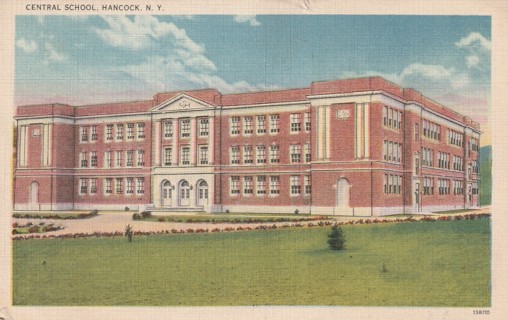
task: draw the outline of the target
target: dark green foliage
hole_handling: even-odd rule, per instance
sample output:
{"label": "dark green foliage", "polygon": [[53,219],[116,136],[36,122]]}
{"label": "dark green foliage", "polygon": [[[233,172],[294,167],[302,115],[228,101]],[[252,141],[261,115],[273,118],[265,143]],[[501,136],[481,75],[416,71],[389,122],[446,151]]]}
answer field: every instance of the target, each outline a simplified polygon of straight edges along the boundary
{"label": "dark green foliage", "polygon": [[330,232],[328,235],[328,240],[327,242],[331,250],[341,250],[345,248],[345,242],[346,242],[344,233],[342,229],[336,224],[332,226],[331,234]]}
{"label": "dark green foliage", "polygon": [[129,242],[133,241],[132,240],[133,233],[133,229],[131,225],[129,224],[128,224],[125,229],[125,235],[128,239]]}
{"label": "dark green foliage", "polygon": [[480,205],[491,205],[491,197],[492,177],[491,173],[492,167],[492,146],[485,146],[480,149],[480,175],[481,179],[480,188]]}

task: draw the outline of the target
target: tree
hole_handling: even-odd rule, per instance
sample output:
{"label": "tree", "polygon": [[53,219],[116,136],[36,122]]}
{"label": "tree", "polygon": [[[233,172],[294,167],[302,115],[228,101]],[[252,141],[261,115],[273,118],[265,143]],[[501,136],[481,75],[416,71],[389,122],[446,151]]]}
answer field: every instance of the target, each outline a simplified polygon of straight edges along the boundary
{"label": "tree", "polygon": [[130,243],[132,240],[133,233],[133,229],[131,225],[129,224],[128,224],[125,229],[125,235],[127,238]]}
{"label": "tree", "polygon": [[331,250],[341,250],[345,248],[345,242],[346,242],[344,233],[342,229],[336,224],[332,226],[331,233],[328,234],[328,240],[327,242]]}

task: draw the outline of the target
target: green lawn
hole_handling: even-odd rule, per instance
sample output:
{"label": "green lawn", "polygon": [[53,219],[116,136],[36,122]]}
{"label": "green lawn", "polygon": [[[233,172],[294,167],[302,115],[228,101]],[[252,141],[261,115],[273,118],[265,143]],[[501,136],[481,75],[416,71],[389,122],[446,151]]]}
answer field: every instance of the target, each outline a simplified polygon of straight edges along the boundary
{"label": "green lawn", "polygon": [[343,251],[328,250],[326,242],[330,228],[310,228],[210,234],[193,234],[135,237],[131,244],[124,238],[105,238],[26,240],[14,241],[13,305],[154,305],[158,306],[203,305],[292,305],[447,306],[490,307],[490,219],[470,220],[344,226],[347,249]]}
{"label": "green lawn", "polygon": [[256,214],[218,214],[196,215],[175,215],[165,216],[153,214],[143,219],[140,214],[137,220],[133,218],[133,220],[155,221],[162,222],[196,223],[262,223],[285,222],[298,222],[309,221],[328,220],[330,217],[322,216],[298,215],[278,215]]}

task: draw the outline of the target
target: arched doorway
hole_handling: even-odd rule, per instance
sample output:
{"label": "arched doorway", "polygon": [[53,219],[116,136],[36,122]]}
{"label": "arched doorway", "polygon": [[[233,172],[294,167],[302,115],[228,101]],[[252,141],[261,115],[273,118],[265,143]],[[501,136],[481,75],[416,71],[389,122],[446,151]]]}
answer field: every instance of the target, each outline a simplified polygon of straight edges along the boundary
{"label": "arched doorway", "polygon": [[351,214],[350,201],[350,185],[347,179],[343,178],[342,178],[338,180],[337,185],[336,202],[336,206],[338,210],[337,214],[342,215],[347,215]]}
{"label": "arched doorway", "polygon": [[188,181],[186,180],[182,180],[179,185],[179,205],[182,206],[189,206],[190,204],[190,185]]}
{"label": "arched doorway", "polygon": [[38,193],[39,186],[38,182],[34,181],[30,184],[29,193],[29,201],[30,209],[38,209],[39,204],[39,200]]}
{"label": "arched doorway", "polygon": [[197,187],[197,206],[203,206],[208,204],[208,185],[206,181],[202,180],[198,182]]}
{"label": "arched doorway", "polygon": [[161,205],[167,207],[172,205],[172,186],[170,182],[166,180],[164,180],[161,184]]}

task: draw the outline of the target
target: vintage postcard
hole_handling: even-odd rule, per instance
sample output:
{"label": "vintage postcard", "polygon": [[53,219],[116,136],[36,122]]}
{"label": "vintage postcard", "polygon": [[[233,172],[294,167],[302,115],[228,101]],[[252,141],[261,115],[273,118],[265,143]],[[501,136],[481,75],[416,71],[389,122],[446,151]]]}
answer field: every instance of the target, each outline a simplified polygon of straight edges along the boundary
{"label": "vintage postcard", "polygon": [[171,319],[246,318],[262,319],[383,318],[502,319],[508,317],[502,269],[506,269],[504,227],[502,155],[505,117],[501,101],[506,91],[505,42],[506,6],[499,1],[444,1],[437,3],[374,1],[328,4],[312,1],[187,3],[180,1],[19,1],[2,4],[3,126],[2,278],[0,319]]}

